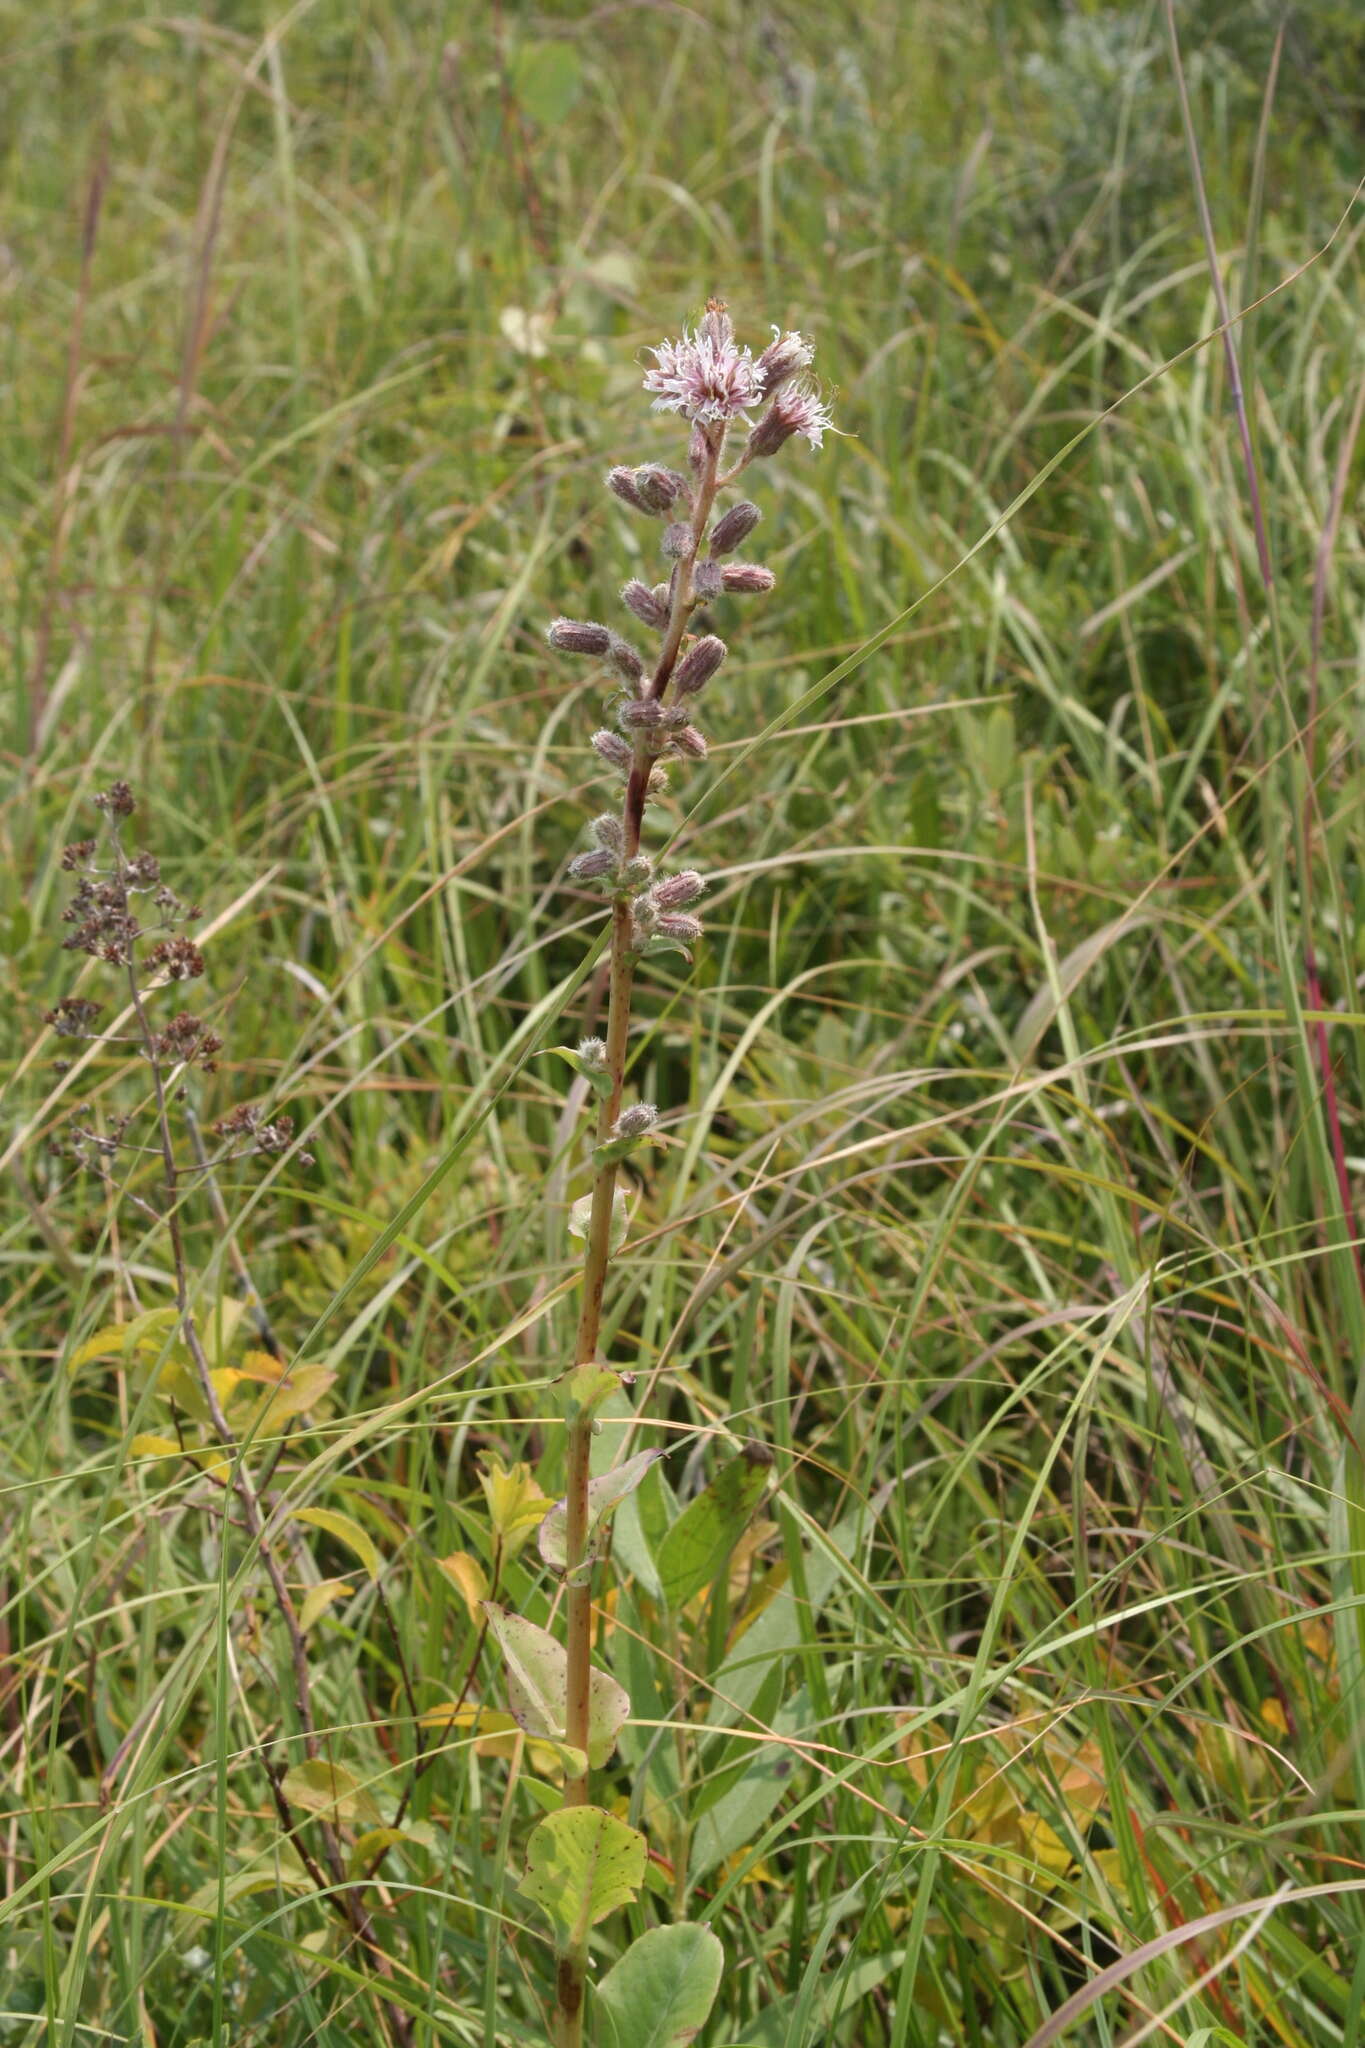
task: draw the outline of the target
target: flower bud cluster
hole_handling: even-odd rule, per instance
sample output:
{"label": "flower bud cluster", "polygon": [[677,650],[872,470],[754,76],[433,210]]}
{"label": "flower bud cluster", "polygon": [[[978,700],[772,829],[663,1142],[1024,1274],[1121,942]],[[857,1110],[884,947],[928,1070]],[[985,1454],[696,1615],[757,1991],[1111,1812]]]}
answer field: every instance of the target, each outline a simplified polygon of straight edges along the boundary
{"label": "flower bud cluster", "polygon": [[654,464],[647,464],[634,468],[619,466],[609,471],[606,481],[609,489],[624,503],[646,516],[665,517],[679,502],[690,503],[691,493],[687,480],[677,472]]}
{"label": "flower bud cluster", "polygon": [[[547,632],[552,647],[601,661],[628,687],[614,721],[593,733],[590,744],[600,760],[625,780],[635,820],[628,837],[637,837],[640,800],[666,788],[663,759],[705,761],[708,741],[691,719],[691,701],[709,685],[727,658],[726,643],[711,632],[688,640],[684,629],[691,610],[721,596],[767,593],[775,587],[774,573],[761,563],[730,559],[760,522],[760,508],[745,498],[716,514],[708,536],[702,510],[754,460],[770,458],[798,433],[817,449],[831,423],[829,409],[809,378],[814,348],[800,333],[773,328],[771,342],[756,356],[738,341],[724,304],[712,299],[695,327],[655,348],[643,381],[658,411],[677,413],[688,425],[687,474],[655,463],[612,467],[605,480],[609,491],[630,509],[664,523],[659,545],[669,575],[654,584],[634,576],[621,588],[621,601],[634,618],[663,638],[663,652],[652,676],[633,646],[600,622],[556,619]],[[574,880],[599,882],[618,896],[630,895],[632,944],[641,951],[669,944],[684,947],[701,934],[700,921],[685,908],[701,891],[701,878],[690,870],[656,881],[643,854],[625,859],[626,833],[618,820],[600,817],[591,828],[592,845],[568,864]],[[738,423],[747,431],[741,454],[722,475],[721,458],[728,434]]]}
{"label": "flower bud cluster", "polygon": [[685,948],[700,937],[703,929],[700,919],[685,912],[684,906],[695,901],[704,890],[703,878],[694,870],[684,870],[659,880],[633,900],[631,906],[631,926],[632,944],[637,951],[650,951],[666,947]]}

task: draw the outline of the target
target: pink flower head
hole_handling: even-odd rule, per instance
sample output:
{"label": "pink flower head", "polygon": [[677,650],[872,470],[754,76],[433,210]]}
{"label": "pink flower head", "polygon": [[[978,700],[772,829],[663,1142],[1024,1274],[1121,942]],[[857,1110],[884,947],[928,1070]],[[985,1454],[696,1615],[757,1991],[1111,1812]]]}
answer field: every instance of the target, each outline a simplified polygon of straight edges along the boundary
{"label": "pink flower head", "polygon": [[778,389],[766,411],[750,435],[748,454],[754,458],[770,457],[794,434],[804,434],[812,448],[820,449],[823,435],[833,424],[829,407],[810,384],[802,382],[785,383]]}
{"label": "pink flower head", "polygon": [[814,346],[798,332],[790,331],[784,333],[774,326],[772,343],[760,355],[757,366],[762,380],[764,395],[770,397],[780,385],[810,366],[814,356]]}
{"label": "pink flower head", "polygon": [[749,348],[736,345],[729,320],[722,309],[709,308],[696,332],[684,330],[680,341],[665,340],[652,351],[656,366],[645,373],[644,388],[655,393],[655,410],[674,410],[693,422],[703,425],[731,420],[759,402],[763,395],[763,381]]}

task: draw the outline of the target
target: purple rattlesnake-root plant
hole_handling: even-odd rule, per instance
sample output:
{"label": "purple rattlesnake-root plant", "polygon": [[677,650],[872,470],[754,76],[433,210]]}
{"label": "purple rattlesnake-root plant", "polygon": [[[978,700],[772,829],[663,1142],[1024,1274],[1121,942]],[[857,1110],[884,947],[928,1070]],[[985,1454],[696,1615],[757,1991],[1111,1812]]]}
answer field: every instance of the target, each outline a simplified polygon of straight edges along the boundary
{"label": "purple rattlesnake-root plant", "polygon": [[[566,1774],[562,1806],[535,1827],[520,1890],[544,1909],[553,1927],[557,1958],[554,2036],[558,2048],[578,2048],[584,2039],[589,1930],[610,1911],[635,1896],[644,1877],[645,1837],[590,1801],[590,1773],[610,1757],[629,1709],[626,1694],[610,1674],[593,1666],[593,1568],[606,1520],[661,1454],[645,1451],[594,1477],[590,1463],[596,1411],[623,1383],[598,1356],[604,1282],[627,1225],[619,1165],[657,1124],[654,1105],[622,1103],[635,979],[641,962],[666,948],[687,952],[703,931],[693,908],[704,887],[692,868],[661,876],[640,843],[646,808],[665,784],[666,762],[705,760],[708,745],[695,720],[698,702],[726,658],[726,644],[712,633],[688,635],[694,611],[723,594],[761,593],[774,586],[770,569],[733,557],[759,522],[759,508],[743,498],[719,510],[719,496],[798,434],[818,449],[831,418],[807,375],[814,350],[798,332],[779,333],[758,356],[738,343],[723,304],[711,301],[695,330],[659,345],[643,381],[658,410],[678,413],[689,429],[686,471],[648,464],[611,469],[606,484],[618,499],[646,518],[662,521],[663,577],[652,586],[634,578],[622,589],[623,604],[658,640],[651,659],[606,625],[558,618],[547,631],[551,647],[601,663],[621,685],[613,726],[594,732],[591,745],[622,786],[620,807],[593,820],[590,847],[569,864],[573,879],[598,886],[611,902],[609,1002],[605,1038],[587,1037],[566,1054],[596,1099],[591,1192],[575,1205],[571,1227],[584,1241],[582,1296],[572,1366],[560,1382],[567,1432],[565,1494],[541,1523],[540,1554],[564,1580],[560,1637],[492,1604],[485,1610],[506,1664],[510,1708],[527,1733],[556,1745]],[[676,2040],[690,2040],[705,2019],[719,1981],[722,1951],[710,1930],[683,1922],[652,1929],[631,1945],[596,1990],[597,2036],[603,2043],[655,2037],[664,1986],[678,2011]]]}

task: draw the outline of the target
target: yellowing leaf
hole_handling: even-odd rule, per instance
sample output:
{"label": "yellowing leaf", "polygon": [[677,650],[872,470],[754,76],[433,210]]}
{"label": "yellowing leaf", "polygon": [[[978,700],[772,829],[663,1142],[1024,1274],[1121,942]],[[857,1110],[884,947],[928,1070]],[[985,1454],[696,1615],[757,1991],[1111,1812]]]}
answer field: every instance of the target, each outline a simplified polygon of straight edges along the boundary
{"label": "yellowing leaf", "polygon": [[130,1455],[134,1457],[154,1457],[169,1456],[178,1457],[182,1455],[182,1447],[176,1440],[153,1434],[137,1434],[130,1442]]}
{"label": "yellowing leaf", "polygon": [[348,1596],[353,1590],[350,1582],[342,1577],[322,1581],[309,1589],[301,1604],[299,1612],[299,1622],[301,1630],[306,1633],[329,1607],[339,1599]]}
{"label": "yellowing leaf", "polygon": [[438,1567],[458,1590],[466,1605],[471,1620],[479,1621],[481,1604],[488,1596],[488,1580],[482,1564],[468,1552],[457,1551],[438,1561]]}
{"label": "yellowing leaf", "polygon": [[179,1314],[175,1307],[162,1307],[146,1311],[126,1322],[104,1326],[75,1350],[68,1362],[67,1371],[74,1373],[87,1363],[106,1358],[127,1360],[140,1355],[157,1354],[164,1348],[167,1337],[178,1326]]}
{"label": "yellowing leaf", "polygon": [[281,1789],[289,1804],[332,1818],[378,1825],[381,1817],[373,1796],[349,1770],[321,1758],[313,1758],[286,1771]]}
{"label": "yellowing leaf", "polygon": [[269,1434],[281,1430],[288,1421],[313,1409],[335,1382],[336,1373],[322,1364],[296,1365],[279,1383],[260,1397],[241,1427],[247,1431]]}
{"label": "yellowing leaf", "polygon": [[[551,1741],[562,1750],[567,1769],[572,1767],[568,1759],[580,1753],[566,1744],[567,1652],[549,1633],[489,1602],[484,1607],[490,1630],[502,1651],[507,1672],[509,1707],[519,1726],[527,1733]],[[610,1674],[594,1667],[590,1672],[587,1742],[588,1760],[595,1769],[605,1764],[615,1749],[617,1734],[631,1713],[629,1696]]]}
{"label": "yellowing leaf", "polygon": [[382,1561],[376,1545],[359,1523],[343,1513],[323,1508],[307,1508],[293,1510],[296,1520],[319,1528],[336,1538],[358,1556],[372,1580],[379,1579]]}
{"label": "yellowing leaf", "polygon": [[537,1774],[561,1783],[565,1774],[564,1755],[574,1758],[579,1766],[583,1761],[581,1753],[530,1737],[524,1737],[511,1715],[477,1704],[466,1703],[457,1709],[447,1705],[425,1711],[421,1717],[421,1725],[445,1732],[468,1729],[476,1732],[475,1751],[480,1757],[510,1759],[515,1753],[518,1740],[523,1740],[526,1760]]}

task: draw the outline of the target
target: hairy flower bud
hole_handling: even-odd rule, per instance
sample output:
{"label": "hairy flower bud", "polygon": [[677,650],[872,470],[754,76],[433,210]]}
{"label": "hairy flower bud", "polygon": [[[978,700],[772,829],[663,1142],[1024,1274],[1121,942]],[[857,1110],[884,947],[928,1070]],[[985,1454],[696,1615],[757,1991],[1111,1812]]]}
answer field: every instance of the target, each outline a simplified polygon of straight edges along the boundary
{"label": "hairy flower bud", "polygon": [[599,879],[615,872],[616,857],[608,848],[597,848],[574,857],[568,864],[568,872],[574,879],[583,880]]}
{"label": "hairy flower bud", "polygon": [[618,721],[624,731],[643,737],[657,748],[666,742],[669,732],[686,721],[686,713],[681,707],[666,705],[655,698],[638,698],[623,702],[618,709]]}
{"label": "hairy flower bud", "polygon": [[605,1072],[607,1063],[607,1049],[604,1041],[600,1037],[590,1036],[581,1039],[577,1047],[578,1055],[585,1068],[595,1072]]}
{"label": "hairy flower bud", "polygon": [[617,734],[607,729],[600,729],[592,735],[590,743],[600,758],[623,773],[629,773],[634,761],[633,749]]}
{"label": "hairy flower bud", "polygon": [[666,602],[661,602],[653,589],[637,579],[632,579],[623,586],[620,594],[623,602],[643,623],[661,632],[668,625],[669,613]]}
{"label": "hairy flower bud", "polygon": [[624,889],[639,889],[647,887],[651,882],[653,874],[653,861],[648,855],[637,853],[621,867],[620,880]]}
{"label": "hairy flower bud", "polygon": [[727,593],[745,594],[769,592],[774,586],[775,580],[773,572],[765,566],[746,563],[724,564],[722,571],[722,587]]}
{"label": "hairy flower bud", "polygon": [[638,652],[619,636],[612,634],[609,638],[608,659],[612,668],[623,680],[632,684],[638,684],[644,675],[644,664]]}
{"label": "hairy flower bud", "polygon": [[605,480],[608,488],[624,503],[634,510],[643,513],[648,509],[641,499],[635,480],[635,470],[624,466],[616,466],[609,471]]}
{"label": "hairy flower bud", "polygon": [[717,520],[710,537],[710,552],[713,558],[725,555],[741,544],[755,528],[761,517],[760,508],[748,501],[743,501],[731,507]]}
{"label": "hairy flower bud", "polygon": [[608,813],[595,818],[591,823],[589,830],[596,846],[607,850],[619,857],[624,851],[624,828],[621,819]]}
{"label": "hairy flower bud", "polygon": [[700,920],[686,913],[658,913],[654,921],[654,931],[657,935],[667,937],[688,944],[693,943],[701,937],[704,928]]}
{"label": "hairy flower bud", "polygon": [[661,910],[670,911],[680,909],[697,898],[703,892],[704,882],[700,874],[693,870],[683,870],[658,882],[651,892],[655,903]]}
{"label": "hairy flower bud", "polygon": [[620,1114],[612,1130],[612,1136],[620,1138],[637,1138],[649,1133],[658,1123],[658,1112],[654,1104],[640,1103],[624,1109]]}
{"label": "hairy flower bud", "polygon": [[720,595],[723,588],[722,564],[713,560],[704,560],[696,563],[693,575],[693,587],[696,596],[701,599],[709,599]]}
{"label": "hairy flower bud", "polygon": [[672,748],[679,754],[695,760],[706,760],[708,752],[708,744],[700,730],[691,725],[686,725],[674,732],[671,741]]}
{"label": "hairy flower bud", "polygon": [[607,655],[614,637],[606,626],[595,622],[582,622],[559,617],[548,627],[546,636],[550,645],[558,650],[598,657]]}
{"label": "hairy flower bud", "polygon": [[781,333],[774,327],[774,340],[759,356],[757,366],[762,395],[769,398],[780,385],[809,366],[814,356],[814,347],[797,332]]}
{"label": "hairy flower bud", "polygon": [[675,671],[674,681],[677,694],[683,696],[699,692],[716,673],[726,658],[727,650],[725,643],[714,635],[706,635],[696,641],[685,655]]}
{"label": "hairy flower bud", "polygon": [[690,496],[687,480],[679,473],[656,464],[645,464],[635,470],[633,480],[636,493],[646,512],[661,515],[669,511],[679,499]]}
{"label": "hairy flower bud", "polygon": [[666,527],[662,540],[662,551],[666,559],[673,560],[681,559],[689,553],[692,543],[692,535],[690,526],[684,522],[677,522]]}

